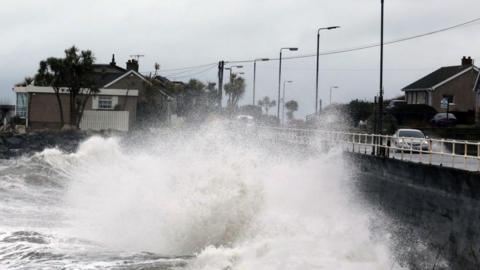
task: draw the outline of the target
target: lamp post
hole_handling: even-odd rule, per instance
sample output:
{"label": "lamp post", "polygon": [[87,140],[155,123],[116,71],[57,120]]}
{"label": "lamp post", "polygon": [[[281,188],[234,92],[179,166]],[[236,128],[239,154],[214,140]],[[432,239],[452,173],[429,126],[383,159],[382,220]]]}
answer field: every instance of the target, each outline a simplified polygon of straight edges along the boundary
{"label": "lamp post", "polygon": [[[381,30],[380,37],[381,41],[380,42],[380,75],[378,105],[378,124],[375,126],[378,126],[378,132],[381,136],[383,133],[383,91],[383,60],[384,38],[384,0],[381,0]],[[378,147],[378,155],[384,156],[385,152],[382,147]],[[381,146],[383,143],[383,139],[384,138],[380,137],[378,142]]]}
{"label": "lamp post", "polygon": [[267,58],[259,58],[254,60],[253,83],[253,94],[252,105],[255,105],[255,101],[256,87],[256,62],[259,61],[268,61],[271,59]]}
{"label": "lamp post", "polygon": [[281,82],[281,77],[282,59],[282,52],[283,50],[296,51],[299,49],[295,47],[286,47],[280,49],[279,60],[279,69],[278,88],[278,100],[277,113],[277,117],[280,121],[280,100]]}
{"label": "lamp post", "polygon": [[293,83],[293,81],[292,80],[288,80],[283,82],[283,90],[282,101],[281,99],[282,103],[282,125],[286,124],[285,123],[284,119],[285,115],[285,111],[284,113],[285,107],[285,95],[286,83]]}
{"label": "lamp post", "polygon": [[230,79],[230,83],[232,79],[232,72],[233,68],[237,68],[239,69],[244,67],[241,65],[236,65],[238,66],[233,66],[226,68],[225,69],[225,70],[229,70]]}
{"label": "lamp post", "polygon": [[380,53],[380,79],[378,107],[379,107],[379,115],[378,120],[379,134],[383,134],[383,91],[383,58],[384,36],[384,0],[381,0],[381,32]]}
{"label": "lamp post", "polygon": [[323,27],[318,29],[317,32],[317,45],[316,64],[316,81],[315,108],[315,114],[318,114],[318,97],[319,77],[319,57],[320,37],[320,31],[325,30],[331,30],[336,29],[341,27],[339,26],[332,26],[328,27]]}
{"label": "lamp post", "polygon": [[331,86],[330,89],[330,98],[329,102],[330,101],[329,103],[331,106],[332,102],[332,89],[338,89],[338,86]]}

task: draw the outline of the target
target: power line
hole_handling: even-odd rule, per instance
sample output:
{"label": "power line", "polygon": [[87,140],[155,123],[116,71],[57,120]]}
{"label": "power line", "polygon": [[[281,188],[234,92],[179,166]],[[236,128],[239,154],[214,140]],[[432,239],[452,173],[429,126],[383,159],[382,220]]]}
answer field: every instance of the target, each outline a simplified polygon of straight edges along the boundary
{"label": "power line", "polygon": [[207,68],[197,72],[185,75],[179,76],[165,76],[168,77],[175,79],[175,80],[187,77],[189,77],[201,74],[206,72],[209,71],[215,67],[216,67],[216,63],[215,65],[211,65]]}
{"label": "power line", "polygon": [[[173,72],[169,75],[166,75],[166,77],[182,78],[199,74],[203,73],[211,69],[215,65],[217,65],[216,61],[215,63],[212,63],[185,67],[159,70],[162,72]],[[420,34],[412,36],[406,37],[384,42],[384,45],[389,45],[411,40],[432,35],[451,30],[461,27],[471,25],[475,23],[480,21],[480,17],[458,24],[444,28]],[[328,51],[318,53],[322,56],[345,53],[369,49],[372,48],[378,47],[381,45],[378,43],[355,47]],[[283,57],[283,60],[300,59],[314,57],[317,55],[312,53],[312,54],[299,55],[295,56]],[[253,63],[254,59],[245,60],[225,61],[225,63],[229,63],[233,64],[238,63]],[[204,67],[208,67],[208,68],[199,72],[194,73],[181,76],[176,76]],[[275,61],[279,60],[279,58],[270,58],[271,61]]]}
{"label": "power line", "polygon": [[[455,25],[437,30],[408,37],[398,39],[386,42],[384,42],[384,45],[389,45],[406,41],[414,39],[432,35],[450,30],[468,25],[480,21],[480,17],[472,20]],[[344,53],[362,50],[381,46],[379,43],[374,43],[376,44],[365,45],[357,47],[328,51],[318,54],[322,56],[328,55]],[[315,57],[317,54],[307,54],[305,55],[294,56],[286,57],[281,58],[283,59],[299,59],[304,58]],[[227,63],[246,63],[253,62],[253,60],[242,60],[238,61],[230,61]],[[270,58],[270,60],[279,60],[279,58]]]}
{"label": "power line", "polygon": [[218,64],[216,62],[214,63],[204,64],[200,65],[184,67],[179,68],[165,69],[161,69],[160,72],[178,71],[182,70],[195,69],[204,67]]}

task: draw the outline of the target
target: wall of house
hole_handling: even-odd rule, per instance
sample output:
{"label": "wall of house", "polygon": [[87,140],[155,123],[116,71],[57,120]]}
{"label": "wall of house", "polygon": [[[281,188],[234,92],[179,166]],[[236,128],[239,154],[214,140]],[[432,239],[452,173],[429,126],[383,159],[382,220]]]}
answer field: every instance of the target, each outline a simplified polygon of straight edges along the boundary
{"label": "wall of house", "polygon": [[135,75],[132,74],[126,77],[125,77],[108,87],[108,89],[134,89],[138,90],[138,101],[143,101],[145,97],[144,98],[145,89],[147,85],[146,82]]}
{"label": "wall of house", "polygon": [[[28,114],[29,116],[29,127],[34,129],[51,128],[60,128],[60,117],[58,103],[55,94],[49,93],[30,93],[30,98]],[[137,96],[118,96],[118,103],[120,106],[119,110],[125,110],[129,111],[130,125],[134,123],[136,118],[137,100]],[[70,118],[69,96],[63,93],[61,96],[62,107],[63,105],[64,122],[69,124]],[[91,97],[87,102],[85,110],[93,110],[93,100]]]}
{"label": "wall of house", "polygon": [[450,108],[450,111],[459,111],[463,112],[472,111],[475,109],[475,94],[473,90],[475,81],[479,72],[472,70],[464,74],[439,87],[432,92],[432,102],[431,106],[435,108],[439,112],[446,112],[446,109],[440,109],[440,103],[444,95],[453,95],[454,99],[453,101],[456,105]]}
{"label": "wall of house", "polygon": [[[29,107],[28,111],[29,127],[34,129],[49,128],[60,128],[60,112],[57,100],[55,94],[49,93],[29,93]],[[70,121],[69,112],[70,108],[69,103],[69,99],[68,95],[62,94],[60,95],[63,108],[64,121],[67,123]]]}
{"label": "wall of house", "polygon": [[[118,110],[129,111],[129,118],[130,128],[132,127],[135,122],[136,118],[137,104],[137,96],[117,96],[118,98],[117,107]],[[87,102],[85,110],[93,110],[93,103],[94,99],[92,98]]]}

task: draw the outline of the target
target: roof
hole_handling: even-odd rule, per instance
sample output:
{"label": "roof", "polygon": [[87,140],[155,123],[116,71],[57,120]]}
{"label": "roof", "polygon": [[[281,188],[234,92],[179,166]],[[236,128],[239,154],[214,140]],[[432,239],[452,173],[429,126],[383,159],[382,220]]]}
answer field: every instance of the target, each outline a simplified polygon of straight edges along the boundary
{"label": "roof", "polygon": [[93,67],[93,72],[92,76],[94,80],[96,85],[99,87],[101,87],[115,80],[121,76],[126,72],[126,70],[122,68],[115,65],[107,64],[94,64]]}
{"label": "roof", "polygon": [[151,85],[152,83],[145,78],[144,76],[133,70],[128,70],[130,71],[125,72],[119,76],[118,76],[114,79],[108,82],[103,86],[105,87],[109,87],[120,80],[131,74],[136,76],[147,83]]}
{"label": "roof", "polygon": [[424,77],[405,87],[401,90],[414,90],[425,89],[432,90],[437,87],[462,74],[473,67],[474,69],[478,71],[477,67],[470,65],[462,65],[458,66],[449,66],[440,68]]}

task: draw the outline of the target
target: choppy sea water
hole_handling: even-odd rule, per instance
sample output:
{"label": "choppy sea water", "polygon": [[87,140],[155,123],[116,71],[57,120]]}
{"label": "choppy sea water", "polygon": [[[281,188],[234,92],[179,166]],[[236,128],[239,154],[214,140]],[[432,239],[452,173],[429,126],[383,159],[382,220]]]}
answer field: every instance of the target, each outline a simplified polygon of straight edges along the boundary
{"label": "choppy sea water", "polygon": [[65,153],[57,149],[47,149],[42,152],[12,160],[0,160],[0,269],[262,269],[399,269],[392,258],[388,235],[373,235],[370,222],[376,217],[357,202],[351,186],[351,174],[339,151],[306,155],[258,141],[255,137],[241,138],[231,135],[231,130],[217,125],[199,128],[194,132],[173,131],[153,133],[134,143],[125,143],[119,138],[92,137],[82,143],[76,153]]}

